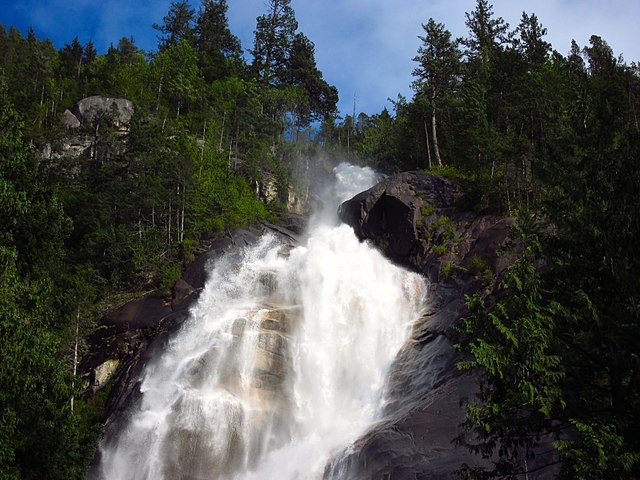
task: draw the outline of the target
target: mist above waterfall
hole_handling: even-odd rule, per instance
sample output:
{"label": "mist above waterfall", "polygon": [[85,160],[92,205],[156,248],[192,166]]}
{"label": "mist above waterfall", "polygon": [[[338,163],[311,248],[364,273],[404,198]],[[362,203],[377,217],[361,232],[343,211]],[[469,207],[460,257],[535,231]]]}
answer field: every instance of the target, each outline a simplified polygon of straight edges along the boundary
{"label": "mist above waterfall", "polygon": [[226,254],[209,267],[209,279],[189,318],[161,355],[147,366],[141,382],[141,398],[121,422],[121,430],[101,444],[100,479],[321,479],[327,460],[361,436],[376,421],[384,403],[385,377],[393,359],[410,334],[412,324],[420,315],[427,289],[421,277],[390,264],[378,251],[357,240],[350,227],[338,223],[334,214],[339,204],[377,181],[374,171],[344,164],[335,169],[336,184],[326,191],[323,210],[313,216],[305,242],[289,251],[275,234],[265,234],[256,245],[243,249],[240,254]]}

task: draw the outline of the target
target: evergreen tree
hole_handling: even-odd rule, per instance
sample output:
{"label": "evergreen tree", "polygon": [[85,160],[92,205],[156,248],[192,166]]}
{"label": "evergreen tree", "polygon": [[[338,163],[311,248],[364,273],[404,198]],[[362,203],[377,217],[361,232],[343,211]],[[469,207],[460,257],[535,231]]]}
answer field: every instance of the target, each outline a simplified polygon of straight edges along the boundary
{"label": "evergreen tree", "polygon": [[63,241],[67,233],[68,223],[55,194],[45,183],[36,154],[23,137],[23,121],[0,92],[0,209],[0,348],[3,357],[0,367],[0,472],[1,478],[22,479],[50,478],[55,479],[82,478],[93,446],[78,428],[77,420],[70,413],[70,400],[75,395],[73,378],[61,352],[66,324],[55,309],[58,292],[53,279],[59,279],[64,265]]}
{"label": "evergreen tree", "polygon": [[199,65],[207,82],[211,82],[215,79],[224,77],[229,73],[232,66],[239,63],[242,53],[240,42],[236,36],[232,34],[229,29],[227,15],[228,6],[226,0],[202,0],[202,4],[196,20],[195,30],[194,34],[196,49],[198,53]]}
{"label": "evergreen tree", "polygon": [[84,48],[76,36],[70,44],[65,44],[64,46],[60,51],[60,74],[64,77],[79,80],[82,69],[84,54]]}
{"label": "evergreen tree", "polygon": [[498,132],[504,105],[502,82],[507,79],[510,66],[504,55],[504,46],[510,41],[509,25],[500,17],[494,17],[493,8],[486,0],[477,0],[475,11],[466,13],[465,23],[469,30],[469,36],[462,40],[465,58],[462,83],[460,93],[461,114],[457,126],[463,137],[472,140],[465,145],[463,155],[467,160],[466,168],[474,168],[478,170],[489,170],[492,181],[499,167],[504,143]]}
{"label": "evergreen tree", "polygon": [[[424,43],[418,48],[418,55],[413,60],[420,64],[414,71],[413,76],[417,79],[411,84],[416,93],[416,100],[424,99],[430,114],[431,143],[429,140],[429,135],[425,119],[425,132],[428,150],[432,146],[436,164],[442,167],[442,160],[438,140],[437,127],[441,109],[447,98],[452,96],[458,82],[461,69],[461,54],[458,49],[456,41],[452,41],[450,32],[445,29],[443,24],[436,23],[431,17],[422,27],[426,35],[418,38]],[[431,167],[431,157],[429,153],[429,167]]]}
{"label": "evergreen tree", "polygon": [[198,97],[200,90],[200,80],[201,76],[198,64],[197,53],[187,41],[183,40],[177,44],[164,50],[154,58],[154,65],[160,72],[160,90],[167,95],[169,102],[177,117],[189,111],[190,104]]}
{"label": "evergreen tree", "polygon": [[194,29],[193,24],[195,17],[195,10],[189,6],[189,2],[185,0],[171,2],[168,13],[163,18],[163,24],[154,24],[153,28],[160,32],[158,49],[161,52],[170,47],[178,45],[181,41],[185,40],[189,43],[193,43]]}
{"label": "evergreen tree", "polygon": [[517,37],[514,42],[521,58],[523,58],[530,72],[534,72],[542,67],[547,59],[552,45],[543,38],[547,33],[547,29],[542,26],[534,13],[530,15],[523,11],[520,23],[516,31]]}
{"label": "evergreen tree", "polygon": [[508,43],[510,38],[509,30],[509,25],[500,17],[494,17],[493,6],[486,0],[476,0],[476,7],[473,12],[465,14],[466,19],[465,24],[469,30],[469,36],[463,40],[463,44],[467,47],[466,54],[468,60],[473,63],[478,62],[479,64],[477,68],[484,71],[489,68],[492,57],[504,44]]}
{"label": "evergreen tree", "polygon": [[[628,478],[631,470],[637,475],[640,445],[634,432],[640,427],[640,383],[637,379],[639,350],[633,339],[640,333],[639,290],[638,279],[632,272],[639,267],[633,239],[640,234],[640,225],[634,212],[640,190],[640,178],[636,162],[640,151],[640,137],[632,120],[636,106],[628,101],[628,78],[604,41],[591,37],[591,48],[585,48],[590,75],[586,80],[586,104],[573,111],[574,119],[549,143],[540,173],[543,179],[553,185],[544,201],[544,212],[558,228],[556,233],[549,236],[545,253],[553,267],[549,272],[548,285],[551,292],[571,309],[572,315],[556,334],[564,348],[568,381],[565,390],[571,423],[578,432],[577,440],[562,443],[568,471],[577,476],[592,472],[614,478]],[[608,445],[594,457],[593,449],[597,444]]]}
{"label": "evergreen tree", "polygon": [[[477,369],[482,371],[478,403],[472,402],[468,405],[464,427],[474,433],[472,437],[462,436],[457,440],[475,453],[494,460],[491,468],[468,469],[466,474],[473,478],[507,478],[530,473],[527,466],[544,435],[556,439],[558,425],[556,420],[564,408],[564,401],[561,385],[564,375],[559,354],[555,350],[554,338],[556,323],[560,317],[566,313],[559,303],[545,298],[541,278],[534,265],[539,259],[540,246],[536,236],[523,232],[524,251],[521,256],[507,271],[501,283],[500,301],[489,310],[481,293],[466,298],[471,314],[463,320],[462,331],[468,335],[462,343],[461,349],[472,356],[470,360],[458,363],[458,367],[464,369]],[[550,465],[536,464],[536,471]]]}
{"label": "evergreen tree", "polygon": [[[474,299],[470,304],[472,317],[465,323],[474,360],[464,366],[481,366],[485,376],[480,405],[469,408],[468,426],[485,441],[471,446],[477,452],[500,455],[495,471],[476,474],[482,478],[517,473],[522,464],[514,454],[518,448],[525,454],[538,436],[550,434],[560,458],[562,478],[636,478],[639,472],[640,448],[635,432],[639,428],[640,390],[637,342],[632,341],[640,334],[639,287],[635,274],[637,259],[633,238],[640,234],[634,207],[640,191],[637,163],[640,142],[633,112],[636,108],[628,95],[629,78],[601,39],[592,38],[591,47],[583,50],[590,71],[581,69],[574,42],[571,59],[553,64],[561,80],[557,84],[568,105],[555,127],[543,137],[534,172],[542,187],[541,217],[548,222],[538,227],[540,260],[529,264],[543,265],[541,271],[531,270],[516,281],[507,273],[504,293],[495,307],[488,311]],[[523,371],[508,373],[534,352],[542,355]],[[512,328],[514,319],[545,323]],[[538,367],[549,374],[539,378],[529,377]],[[522,379],[532,378],[532,384],[523,389]],[[534,393],[530,401],[522,397],[528,389]],[[549,406],[535,404],[549,398]],[[538,286],[527,283],[533,278]],[[517,305],[528,305],[524,311]]]}
{"label": "evergreen tree", "polygon": [[305,94],[298,107],[298,126],[308,126],[312,119],[321,118],[326,118],[335,113],[338,96],[337,89],[324,81],[322,74],[317,68],[315,58],[315,45],[303,33],[297,33],[294,38],[286,67],[281,78],[284,84],[299,87]]}
{"label": "evergreen tree", "polygon": [[256,77],[266,84],[278,84],[282,82],[282,78],[286,68],[294,38],[298,25],[294,11],[290,5],[290,0],[269,0],[267,4],[268,12],[258,17],[254,38],[254,46],[251,52],[253,56],[253,67]]}

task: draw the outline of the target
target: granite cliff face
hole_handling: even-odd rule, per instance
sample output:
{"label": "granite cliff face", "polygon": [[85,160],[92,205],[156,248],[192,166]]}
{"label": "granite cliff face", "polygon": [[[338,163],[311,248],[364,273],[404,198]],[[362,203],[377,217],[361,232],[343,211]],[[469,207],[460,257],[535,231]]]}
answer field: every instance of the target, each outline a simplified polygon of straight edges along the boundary
{"label": "granite cliff face", "polygon": [[[346,452],[339,454],[327,468],[325,478],[382,479],[393,480],[458,478],[458,471],[463,465],[482,466],[492,461],[472,454],[466,448],[455,444],[454,439],[466,435],[460,426],[464,419],[464,401],[474,399],[480,381],[476,376],[460,372],[455,365],[463,358],[454,346],[460,338],[455,326],[466,313],[465,294],[483,291],[489,301],[498,288],[500,277],[517,255],[518,245],[511,240],[510,232],[515,220],[475,211],[476,197],[460,184],[436,175],[420,172],[407,172],[387,179],[341,205],[338,216],[350,225],[361,240],[374,243],[390,259],[424,275],[430,282],[429,310],[415,326],[411,341],[401,350],[392,367],[388,385],[389,398],[384,418]],[[554,472],[547,468],[538,470],[531,468],[535,460],[529,460],[530,479],[552,478]]]}

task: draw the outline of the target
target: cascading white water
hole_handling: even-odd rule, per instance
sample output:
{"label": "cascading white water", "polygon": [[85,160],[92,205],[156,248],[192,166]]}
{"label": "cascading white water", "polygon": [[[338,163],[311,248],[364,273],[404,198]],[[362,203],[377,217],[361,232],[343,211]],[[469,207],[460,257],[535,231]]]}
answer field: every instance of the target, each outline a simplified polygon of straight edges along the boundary
{"label": "cascading white water", "polygon": [[211,269],[207,284],[186,322],[160,358],[146,368],[141,386],[142,397],[119,434],[101,446],[100,478],[107,480],[148,479],[229,479],[284,480],[321,478],[326,462],[334,452],[348,446],[372,425],[384,402],[385,372],[410,333],[411,323],[419,317],[427,290],[421,277],[394,266],[367,244],[359,242],[348,225],[338,225],[335,216],[338,204],[375,183],[373,171],[344,164],[335,169],[338,182],[327,198],[334,219],[318,214],[313,220],[305,243],[286,253],[277,237],[267,233],[256,246],[244,249],[241,259],[231,256],[222,257]]}

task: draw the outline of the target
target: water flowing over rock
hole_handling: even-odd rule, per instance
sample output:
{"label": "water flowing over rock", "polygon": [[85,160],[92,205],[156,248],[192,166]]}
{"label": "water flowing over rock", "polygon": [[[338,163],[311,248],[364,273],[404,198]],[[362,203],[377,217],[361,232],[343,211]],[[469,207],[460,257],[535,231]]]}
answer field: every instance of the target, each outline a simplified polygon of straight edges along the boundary
{"label": "water flowing over rock", "polygon": [[[457,183],[434,175],[411,171],[379,182],[373,172],[344,165],[334,171],[338,182],[319,203],[328,207],[314,215],[305,234],[293,223],[296,233],[272,224],[260,239],[246,232],[224,241],[194,262],[174,289],[173,306],[147,299],[119,310],[102,333],[100,355],[86,357],[94,389],[101,388],[108,376],[116,386],[109,406],[111,414],[91,479],[335,479],[456,479],[462,464],[473,466],[488,462],[452,441],[460,435],[465,410],[460,401],[475,396],[479,379],[456,369],[461,354],[453,347],[459,338],[455,326],[465,311],[465,293],[492,288],[515,256],[508,240],[513,221],[477,211],[473,207],[474,196]],[[551,478],[546,471],[539,471],[528,478]],[[349,225],[341,225],[333,215],[342,201],[338,216]]]}
{"label": "water flowing over rock", "polygon": [[[129,377],[128,407],[114,412],[102,442],[99,461],[90,477],[104,479],[146,478],[150,479],[199,478],[275,479],[320,478],[331,453],[359,439],[384,410],[386,373],[410,334],[412,322],[419,318],[427,291],[421,276],[395,266],[369,245],[359,242],[350,228],[318,212],[299,246],[293,247],[274,234],[264,235],[252,246],[226,252],[207,266],[208,277],[196,303],[190,307],[188,317],[146,358],[137,373]],[[369,185],[355,186],[356,191],[332,190],[324,202],[333,213],[339,203],[376,181],[372,171],[363,176]],[[345,165],[336,175],[344,178],[343,186],[353,186],[353,173],[362,176],[362,171]],[[185,275],[184,282],[196,287]]]}

